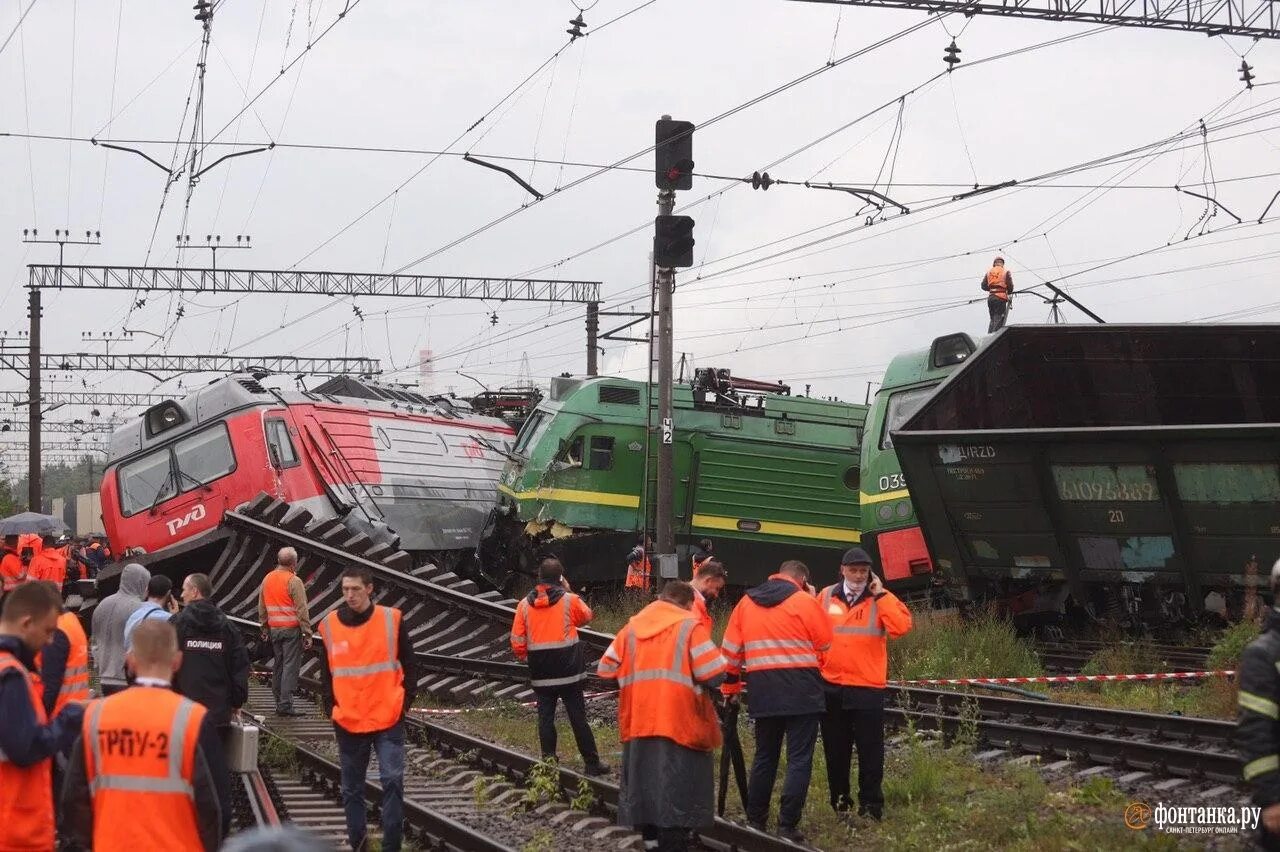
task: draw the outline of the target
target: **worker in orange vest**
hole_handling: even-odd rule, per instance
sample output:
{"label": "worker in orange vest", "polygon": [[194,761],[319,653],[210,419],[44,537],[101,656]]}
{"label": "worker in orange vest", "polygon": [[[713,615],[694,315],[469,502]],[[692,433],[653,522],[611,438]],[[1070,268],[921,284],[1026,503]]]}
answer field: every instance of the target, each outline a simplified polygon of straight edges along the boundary
{"label": "worker in orange vest", "polygon": [[323,645],[318,649],[325,704],[331,714],[340,757],[342,798],[345,810],[348,839],[353,850],[365,848],[367,819],[364,785],[371,751],[376,752],[382,795],[382,850],[399,852],[403,837],[403,777],[405,761],[405,734],[403,720],[416,695],[415,652],[401,610],[372,603],[373,577],[364,567],[352,566],[342,571],[341,586],[344,602],[323,619],[318,627]]}
{"label": "worker in orange vest", "polygon": [[721,563],[712,556],[695,565],[691,583],[694,593],[694,611],[700,622],[710,630],[714,622],[708,611],[708,601],[717,598],[727,583],[727,572]]}
{"label": "worker in orange vest", "polygon": [[183,660],[173,625],[149,618],[136,628],[125,664],[134,677],[133,686],[90,704],[85,714],[81,736],[73,748],[63,795],[63,827],[69,839],[97,852],[136,852],[143,849],[216,851],[222,839],[222,820],[218,796],[207,763],[207,753],[220,745],[203,706],[172,691],[171,680]]}
{"label": "worker in orange vest", "polygon": [[307,596],[302,580],[297,575],[298,552],[293,547],[284,547],[278,552],[277,565],[264,579],[258,595],[258,613],[263,639],[270,641],[273,653],[272,688],[277,716],[301,716],[305,714],[293,708],[292,700],[298,681],[302,652],[311,650],[312,634]]}
{"label": "worker in orange vest", "polygon": [[594,614],[578,595],[572,593],[561,562],[554,558],[546,558],[539,564],[537,585],[517,606],[511,630],[511,647],[517,657],[528,662],[533,690],[537,699],[538,731],[543,760],[557,759],[557,736],[555,717],[557,703],[562,701],[588,775],[604,775],[610,770],[601,761],[587,716],[582,682],[585,677],[583,652],[578,640],[578,627],[589,624]]}
{"label": "worker in orange vest", "polygon": [[39,551],[33,556],[29,568],[30,578],[44,580],[54,583],[58,589],[62,589],[67,573],[67,561],[65,553],[56,544],[56,537],[50,534],[41,537]]}
{"label": "worker in orange vest", "polygon": [[856,743],[858,757],[859,815],[882,819],[884,800],[882,789],[884,758],[884,703],[887,673],[887,639],[900,637],[912,629],[912,616],[905,604],[886,588],[872,569],[872,558],[861,548],[853,547],[842,556],[841,579],[821,592],[819,600],[833,626],[833,644],[821,670],[826,686],[826,712],[822,721],[822,734],[832,807],[839,813],[851,809],[850,777],[852,752]]}
{"label": "worker in orange vest", "polygon": [[728,663],[728,680],[725,691],[730,698],[739,688],[739,673],[744,673],[749,697],[748,711],[755,722],[756,749],[748,783],[747,820],[756,830],[765,830],[784,737],[787,745],[787,765],[779,809],[779,836],[801,844],[805,839],[798,826],[809,789],[813,753],[825,700],[820,668],[832,641],[832,627],[815,597],[808,591],[808,567],[796,560],[788,560],[762,584],[748,591],[733,611],[721,645]]}
{"label": "worker in orange vest", "polygon": [[52,636],[61,610],[61,598],[50,584],[38,582],[24,583],[6,595],[0,613],[0,732],[0,851],[35,850],[51,852],[55,846],[55,814],[52,772],[53,756],[73,744],[83,715],[83,705],[69,702],[51,722],[42,700],[42,688],[34,657]]}
{"label": "worker in orange vest", "polygon": [[13,590],[21,583],[28,579],[28,569],[18,554],[19,537],[15,535],[4,536],[3,547],[3,555],[0,559],[0,592],[7,593]]}
{"label": "worker in orange vest", "polygon": [[38,660],[43,688],[43,703],[50,718],[56,717],[65,706],[72,702],[87,702],[90,696],[89,679],[89,643],[78,613],[66,610],[59,615],[53,635],[38,656]]}
{"label": "worker in orange vest", "polygon": [[714,821],[714,775],[713,752],[722,741],[711,691],[722,683],[727,664],[704,627],[692,612],[693,588],[680,580],[666,582],[658,598],[635,616],[619,631],[598,665],[597,675],[619,682],[618,723],[623,752],[617,823],[641,830],[647,851],[682,852],[686,849],[688,830],[710,826]]}
{"label": "worker in orange vest", "polygon": [[1004,326],[1011,306],[1011,297],[1014,289],[1012,275],[1005,267],[1004,257],[997,256],[994,260],[992,266],[980,282],[981,289],[988,292],[988,306],[990,319],[988,333],[993,334]]}
{"label": "worker in orange vest", "polygon": [[651,579],[652,569],[647,550],[646,544],[651,544],[646,537],[642,536],[639,543],[629,552],[627,559],[627,568],[624,588],[633,590],[637,593],[649,593],[651,589]]}

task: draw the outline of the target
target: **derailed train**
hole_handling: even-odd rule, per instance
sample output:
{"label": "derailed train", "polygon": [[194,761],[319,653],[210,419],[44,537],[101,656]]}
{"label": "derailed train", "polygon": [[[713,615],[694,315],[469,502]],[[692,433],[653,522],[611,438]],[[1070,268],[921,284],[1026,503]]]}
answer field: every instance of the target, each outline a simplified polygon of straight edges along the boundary
{"label": "derailed train", "polygon": [[214,381],[184,398],[161,402],[113,434],[101,491],[104,525],[117,549],[157,571],[173,574],[213,562],[223,546],[222,515],[264,492],[307,509],[315,519],[339,518],[353,531],[408,551],[421,561],[459,570],[473,570],[476,551],[493,507],[497,481],[514,432],[502,419],[478,416],[465,401],[441,397],[427,397],[406,389],[348,377],[333,379],[310,391],[284,392],[266,387],[253,375],[238,375]]}
{"label": "derailed train", "polygon": [[1226,602],[1236,615],[1246,586],[1266,587],[1268,566],[1280,553],[1280,325],[1084,326],[1010,326],[989,340],[892,435],[931,553],[959,596],[973,600],[1037,592],[1047,602],[1070,600],[1094,616],[1116,615],[1136,626],[1171,625],[1199,615],[1208,600]]}

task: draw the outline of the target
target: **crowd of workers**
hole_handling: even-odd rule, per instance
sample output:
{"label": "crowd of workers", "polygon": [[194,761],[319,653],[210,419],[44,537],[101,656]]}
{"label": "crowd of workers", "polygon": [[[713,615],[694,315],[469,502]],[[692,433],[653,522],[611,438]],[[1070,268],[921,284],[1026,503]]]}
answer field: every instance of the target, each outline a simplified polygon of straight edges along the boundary
{"label": "crowd of workers", "polygon": [[[809,567],[790,559],[762,584],[747,591],[733,610],[719,647],[712,640],[708,604],[726,585],[727,569],[714,557],[712,541],[703,540],[692,560],[692,582],[667,581],[655,599],[628,621],[600,660],[595,674],[619,684],[618,729],[623,748],[618,822],[642,831],[646,849],[684,850],[690,830],[711,825],[715,811],[714,750],[722,746],[722,713],[736,705],[745,687],[756,743],[744,804],[750,825],[765,832],[784,742],[787,758],[778,811],[778,835],[798,843],[805,840],[799,824],[810,786],[813,753],[821,731],[832,809],[845,814],[855,808],[850,775],[853,751],[858,751],[858,814],[877,820],[883,816],[884,702],[887,673],[887,639],[907,633],[912,623],[909,609],[873,574],[871,556],[856,546],[843,555],[838,581],[818,591],[809,582]],[[512,651],[527,661],[539,711],[539,736],[543,758],[558,759],[554,716],[557,703],[563,703],[588,775],[606,772],[588,724],[582,684],[586,677],[577,629],[591,622],[592,610],[571,589],[558,559],[542,560],[535,588],[519,603],[512,626]],[[644,540],[627,557],[626,586],[636,594],[649,591],[652,575]]]}
{"label": "crowd of workers", "polygon": [[73,541],[66,535],[44,534],[4,535],[0,551],[0,594],[10,591],[27,580],[43,580],[51,582],[59,589],[81,577],[94,577],[113,557],[105,537],[93,536]]}

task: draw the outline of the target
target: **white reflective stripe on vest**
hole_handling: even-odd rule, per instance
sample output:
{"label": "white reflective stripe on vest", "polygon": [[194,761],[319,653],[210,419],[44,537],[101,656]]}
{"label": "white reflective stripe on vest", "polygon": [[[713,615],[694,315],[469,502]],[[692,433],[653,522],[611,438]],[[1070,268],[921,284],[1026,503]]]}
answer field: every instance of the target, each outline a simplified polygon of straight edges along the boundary
{"label": "white reflective stripe on vest", "polygon": [[779,640],[767,639],[765,640],[753,640],[745,642],[744,649],[747,652],[762,650],[779,650],[792,649],[813,650],[813,641],[806,639],[787,639]]}
{"label": "white reflective stripe on vest", "polygon": [[114,790],[132,792],[178,793],[194,798],[194,788],[182,775],[188,724],[195,703],[184,697],[178,706],[171,724],[169,737],[168,776],[152,776],[103,773],[100,735],[100,722],[105,702],[99,701],[94,708],[88,729],[94,761],[94,776],[89,785],[92,795],[101,790]]}
{"label": "white reflective stripe on vest", "polygon": [[[67,667],[64,673],[64,678],[59,691],[60,696],[83,690],[88,690],[88,682],[89,668],[86,666]],[[78,679],[73,682],[73,678]]]}
{"label": "white reflective stripe on vest", "polygon": [[531,686],[536,687],[547,687],[562,686],[577,683],[586,678],[586,672],[575,675],[555,678],[533,679],[530,682]]}
{"label": "white reflective stripe on vest", "polygon": [[767,656],[752,658],[747,661],[747,670],[751,671],[763,666],[804,667],[815,667],[819,664],[815,653],[780,656]]}
{"label": "white reflective stripe on vest", "polygon": [[[576,637],[547,642],[539,642],[527,641],[532,634],[531,616],[532,604],[525,600],[524,618],[527,650],[531,651],[569,648],[574,646],[579,642]],[[567,637],[572,626],[571,619],[571,602],[567,594],[561,598],[561,605],[563,612],[563,626],[562,635]]]}
{"label": "white reflective stripe on vest", "polygon": [[[383,614],[388,653],[393,654],[393,660],[355,667],[341,667],[331,668],[332,678],[358,677],[390,671],[400,671],[402,667],[398,659],[394,658],[397,651],[394,618],[391,608],[380,607]],[[325,642],[327,654],[331,649],[331,638],[325,629],[325,625],[322,621],[321,630]]]}
{"label": "white reflective stripe on vest", "polygon": [[[688,655],[688,646],[691,632],[696,623],[692,618],[681,623],[675,645],[671,667],[667,669],[648,669],[634,672],[617,679],[620,688],[639,681],[666,680],[677,683],[692,689],[695,685],[692,677],[684,674],[682,664]],[[628,634],[627,658],[634,664],[636,656],[636,640],[634,632]]]}

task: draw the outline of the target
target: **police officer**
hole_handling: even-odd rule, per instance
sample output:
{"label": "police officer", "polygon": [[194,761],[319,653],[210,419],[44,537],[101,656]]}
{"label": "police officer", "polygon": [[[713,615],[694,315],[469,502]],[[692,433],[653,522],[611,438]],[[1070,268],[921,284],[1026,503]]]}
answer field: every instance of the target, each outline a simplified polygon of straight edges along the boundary
{"label": "police officer", "polygon": [[588,721],[582,684],[584,677],[584,658],[578,639],[578,627],[589,624],[594,614],[579,596],[571,592],[561,564],[556,558],[546,558],[539,564],[537,585],[517,606],[512,626],[511,645],[515,656],[528,662],[532,686],[537,700],[538,730],[543,759],[557,759],[557,734],[554,717],[558,702],[563,703],[588,775],[604,775],[610,770],[601,763],[595,740]]}
{"label": "police officer", "polygon": [[1245,648],[1239,667],[1238,722],[1236,741],[1239,745],[1243,762],[1243,778],[1253,790],[1252,803],[1262,809],[1258,841],[1263,850],[1280,850],[1280,669],[1280,599],[1275,598],[1280,589],[1280,560],[1271,569],[1270,584],[1275,606],[1268,612],[1263,633]]}
{"label": "police officer", "polygon": [[53,797],[52,756],[67,749],[76,738],[84,706],[71,702],[50,722],[42,700],[34,655],[51,639],[61,608],[61,598],[50,584],[33,581],[19,586],[6,595],[0,613],[0,721],[0,814],[3,818],[4,843],[14,849],[53,850],[55,842],[55,814]]}
{"label": "police officer", "polygon": [[849,811],[852,801],[850,789],[851,754],[855,744],[858,752],[859,814],[878,820],[883,816],[884,711],[887,671],[887,638],[897,638],[912,629],[912,617],[904,603],[884,588],[880,578],[871,571],[872,560],[865,550],[857,547],[849,549],[842,558],[840,581],[824,589],[819,600],[833,627],[833,643],[822,667],[827,706],[821,725],[832,807],[838,812]]}
{"label": "police officer", "polygon": [[134,686],[92,703],[85,714],[82,733],[74,747],[63,798],[65,830],[71,840],[99,852],[114,852],[150,849],[216,851],[223,835],[219,800],[206,762],[209,753],[221,748],[203,706],[171,690],[171,679],[183,660],[172,624],[149,619],[137,627],[125,664],[134,676]]}
{"label": "police officer", "polygon": [[376,752],[382,794],[382,848],[386,852],[399,852],[403,837],[403,777],[405,761],[405,733],[403,720],[416,695],[415,653],[401,610],[374,604],[372,575],[364,568],[355,565],[344,570],[340,581],[344,602],[321,621],[318,629],[323,643],[318,648],[326,709],[330,711],[338,746],[341,769],[341,790],[349,842],[353,850],[366,847],[367,814],[364,787],[371,752]]}

